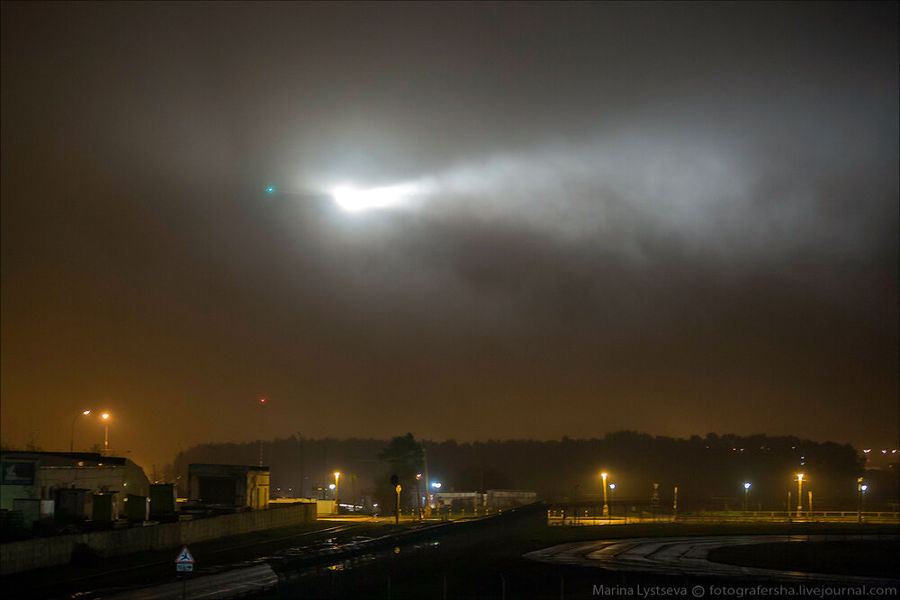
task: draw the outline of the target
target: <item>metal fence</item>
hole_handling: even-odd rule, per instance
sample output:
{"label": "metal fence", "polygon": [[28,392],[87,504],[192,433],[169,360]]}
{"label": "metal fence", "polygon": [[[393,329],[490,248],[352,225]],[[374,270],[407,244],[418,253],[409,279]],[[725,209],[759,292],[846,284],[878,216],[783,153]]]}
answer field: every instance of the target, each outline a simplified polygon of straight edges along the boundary
{"label": "metal fence", "polygon": [[604,517],[597,515],[597,511],[581,508],[568,509],[564,508],[552,508],[547,511],[548,524],[559,526],[620,525],[639,523],[670,522],[689,523],[794,522],[851,523],[900,523],[900,513],[896,512],[819,511],[706,511],[701,512],[657,514],[646,511],[636,511],[629,514]]}

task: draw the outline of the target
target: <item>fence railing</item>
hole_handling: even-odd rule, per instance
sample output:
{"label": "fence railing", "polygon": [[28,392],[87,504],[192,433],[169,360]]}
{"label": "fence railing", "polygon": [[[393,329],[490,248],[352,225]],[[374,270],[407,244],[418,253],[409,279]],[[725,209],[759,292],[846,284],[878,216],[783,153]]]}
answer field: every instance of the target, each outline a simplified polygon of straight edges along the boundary
{"label": "fence railing", "polygon": [[706,511],[674,514],[670,512],[666,514],[638,511],[622,515],[598,516],[595,511],[587,509],[570,509],[552,508],[547,511],[548,523],[552,525],[619,525],[639,523],[668,522],[800,522],[827,522],[900,523],[900,513],[883,511]]}

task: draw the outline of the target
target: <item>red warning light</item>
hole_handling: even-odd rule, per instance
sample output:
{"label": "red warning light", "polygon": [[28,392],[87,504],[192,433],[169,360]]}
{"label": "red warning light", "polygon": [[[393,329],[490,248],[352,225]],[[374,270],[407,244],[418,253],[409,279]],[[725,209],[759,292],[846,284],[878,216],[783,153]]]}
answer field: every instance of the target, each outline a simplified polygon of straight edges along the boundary
{"label": "red warning light", "polygon": [[266,402],[266,399],[264,398],[260,398],[259,401],[262,405],[263,404]]}

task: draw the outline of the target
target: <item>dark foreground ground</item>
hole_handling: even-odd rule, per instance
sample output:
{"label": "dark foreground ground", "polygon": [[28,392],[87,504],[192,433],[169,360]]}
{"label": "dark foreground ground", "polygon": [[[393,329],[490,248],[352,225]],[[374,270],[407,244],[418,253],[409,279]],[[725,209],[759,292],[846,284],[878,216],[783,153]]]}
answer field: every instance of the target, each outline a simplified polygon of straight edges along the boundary
{"label": "dark foreground ground", "polygon": [[[569,528],[538,526],[508,531],[447,537],[431,544],[399,548],[389,554],[335,564],[296,573],[276,590],[257,597],[268,599],[309,598],[458,599],[521,599],[673,597],[786,597],[859,597],[860,588],[842,590],[839,586],[789,584],[784,586],[775,581],[675,577],[609,572],[598,569],[540,563],[522,559],[524,553],[562,543],[589,540],[630,537],[769,534],[813,534],[898,533],[898,527],[867,527],[807,524],[739,525],[701,525],[656,524],[646,525],[581,527]],[[900,576],[900,557],[896,542],[895,543],[851,544],[838,551],[832,544],[802,551],[797,561],[780,564],[781,558],[791,557],[790,551],[761,551],[755,556],[768,561],[769,568],[799,568],[813,561],[817,571],[894,578]],[[877,596],[900,597],[897,587],[873,591]],[[757,586],[773,586],[768,591]]]}
{"label": "dark foreground ground", "polygon": [[[583,527],[548,527],[542,520],[528,519],[497,524],[470,525],[439,535],[406,539],[345,559],[311,561],[289,558],[293,549],[352,543],[355,539],[388,535],[409,529],[381,523],[322,522],[191,545],[200,576],[235,566],[269,562],[283,579],[278,588],[254,597],[260,599],[316,598],[467,599],[505,598],[510,599],[577,598],[692,597],[693,586],[702,585],[705,598],[723,596],[721,586],[753,586],[770,583],[757,581],[719,581],[612,573],[601,570],[539,563],[522,559],[525,553],[561,543],[611,538],[767,534],[899,534],[898,526],[822,524],[647,524]],[[107,559],[83,555],[76,564],[61,568],[45,569],[2,579],[3,598],[62,598],[97,599],[131,587],[145,587],[175,580],[173,560],[179,548],[164,552],[147,553]],[[747,555],[730,555],[723,558],[753,564],[753,560],[773,560],[782,568],[800,568],[813,562],[819,569],[826,564],[831,572],[898,577],[900,562],[895,544],[884,546],[863,545],[832,548],[801,553],[779,554],[777,550],[761,551]],[[816,591],[795,589],[794,595],[783,592],[779,596],[816,596]],[[819,591],[819,597],[854,597],[846,594]],[[883,597],[900,597],[900,590],[887,590]]]}
{"label": "dark foreground ground", "polygon": [[860,540],[799,543],[781,543],[728,547],[715,549],[710,552],[709,559],[713,561],[742,566],[770,569],[782,569],[815,573],[849,575],[858,575],[882,578],[900,577],[900,541],[894,540],[865,541]]}

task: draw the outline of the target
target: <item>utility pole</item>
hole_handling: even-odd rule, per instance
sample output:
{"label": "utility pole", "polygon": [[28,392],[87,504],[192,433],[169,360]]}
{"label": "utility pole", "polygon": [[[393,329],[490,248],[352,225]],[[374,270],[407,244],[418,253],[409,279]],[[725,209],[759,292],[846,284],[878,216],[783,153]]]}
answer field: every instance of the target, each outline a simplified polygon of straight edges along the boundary
{"label": "utility pole", "polygon": [[299,456],[299,477],[297,497],[305,497],[304,492],[304,464],[303,445],[302,432],[297,432]]}

